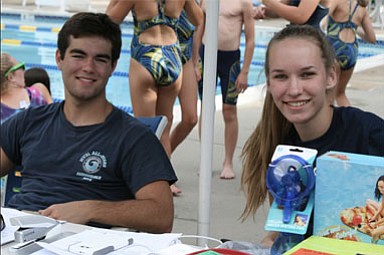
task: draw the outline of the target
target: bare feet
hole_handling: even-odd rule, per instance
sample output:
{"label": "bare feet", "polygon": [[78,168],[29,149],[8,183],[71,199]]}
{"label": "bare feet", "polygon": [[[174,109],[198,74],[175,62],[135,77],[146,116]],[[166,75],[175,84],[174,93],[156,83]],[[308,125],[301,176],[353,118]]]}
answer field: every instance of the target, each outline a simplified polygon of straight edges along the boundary
{"label": "bare feet", "polygon": [[235,177],[235,172],[233,170],[233,166],[228,164],[227,164],[223,166],[223,169],[220,175],[220,179],[231,180],[229,179],[234,179]]}
{"label": "bare feet", "polygon": [[267,247],[268,248],[272,247],[273,244],[275,240],[279,234],[279,232],[278,232],[270,231],[272,232],[268,232],[268,234],[262,239],[260,243],[263,247]]}
{"label": "bare feet", "polygon": [[182,192],[182,190],[175,185],[177,184],[172,184],[170,187],[171,190],[173,195],[176,196],[180,195]]}

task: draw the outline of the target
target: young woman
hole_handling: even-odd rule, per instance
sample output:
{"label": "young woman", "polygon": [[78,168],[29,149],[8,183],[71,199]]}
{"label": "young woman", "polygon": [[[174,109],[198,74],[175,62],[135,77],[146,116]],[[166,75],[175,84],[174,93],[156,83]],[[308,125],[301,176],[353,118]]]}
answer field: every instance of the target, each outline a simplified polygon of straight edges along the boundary
{"label": "young woman", "polygon": [[51,91],[50,78],[48,72],[43,68],[37,67],[33,67],[28,69],[26,69],[24,74],[25,82],[26,87],[29,87],[34,86],[38,84],[44,85],[47,89],[50,95],[51,95]]}
{"label": "young woman", "polygon": [[[278,144],[285,144],[317,149],[319,155],[331,150],[374,155],[384,155],[384,149],[382,141],[384,140],[384,120],[374,114],[350,107],[337,108],[330,105],[329,95],[337,84],[337,79],[334,55],[322,32],[308,25],[293,25],[285,28],[276,34],[269,43],[266,54],[265,69],[267,80],[267,92],[260,122],[244,146],[242,154],[243,164],[242,187],[246,195],[246,206],[242,215],[243,219],[255,213],[258,208],[263,205],[267,197],[266,172],[273,153]],[[277,234],[272,232],[261,242],[265,245],[271,246]]]}
{"label": "young woman", "polygon": [[173,108],[175,100],[181,88],[182,76],[182,65],[180,55],[180,48],[177,36],[176,29],[179,17],[183,9],[186,11],[189,21],[194,25],[198,25],[203,18],[203,13],[201,9],[194,0],[175,1],[157,0],[150,0],[146,1],[136,0],[111,0],[106,11],[109,16],[117,23],[121,23],[128,14],[132,11],[134,22],[134,34],[131,45],[131,55],[129,75],[129,79],[131,98],[133,110],[135,116],[146,116],[165,115],[168,119],[168,123],[162,136],[161,141],[169,157],[171,153],[171,148],[169,136],[173,117]]}
{"label": "young woman", "polygon": [[[197,112],[197,102],[198,80],[200,73],[196,73],[196,68],[199,64],[199,51],[198,46],[194,45],[193,42],[195,27],[188,19],[186,12],[182,10],[177,27],[177,32],[181,51],[182,73],[182,85],[178,95],[181,111],[181,120],[174,128],[170,134],[170,139],[171,153],[173,153],[180,143],[182,143],[192,130],[197,123],[198,119]],[[183,191],[174,184],[171,187],[173,193],[177,195]],[[200,1],[201,6],[202,1]]]}
{"label": "young woman", "polygon": [[52,103],[52,99],[46,87],[41,84],[36,84],[33,86],[26,88],[24,80],[24,73],[25,65],[23,62],[19,62],[13,57],[7,53],[1,53],[1,58],[1,123],[18,112],[31,106],[44,105],[42,104]]}
{"label": "young woman", "polygon": [[333,0],[329,6],[329,13],[326,26],[327,38],[333,47],[335,51],[338,64],[339,79],[336,91],[336,101],[339,106],[350,106],[350,103],[345,93],[346,87],[352,75],[357,61],[358,53],[358,49],[357,34],[366,41],[372,43],[376,43],[376,37],[367,8],[368,0]]}

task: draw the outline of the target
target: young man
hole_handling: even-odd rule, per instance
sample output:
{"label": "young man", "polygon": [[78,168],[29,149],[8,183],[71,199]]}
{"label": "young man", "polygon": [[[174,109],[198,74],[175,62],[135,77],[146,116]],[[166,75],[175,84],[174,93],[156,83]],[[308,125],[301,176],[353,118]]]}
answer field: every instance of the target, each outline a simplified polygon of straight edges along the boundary
{"label": "young man", "polygon": [[[248,88],[248,73],[253,56],[254,46],[254,30],[253,9],[251,0],[242,0],[238,1],[226,0],[220,0],[219,7],[219,21],[217,67],[217,75],[220,79],[223,102],[223,106],[222,111],[225,124],[225,157],[220,178],[225,179],[232,179],[236,176],[233,167],[233,157],[238,137],[238,125],[236,104],[239,93],[243,93]],[[243,25],[244,26],[246,45],[244,55],[244,61],[240,69],[240,42]],[[205,28],[202,24],[196,31],[196,41],[205,43]],[[200,98],[202,98],[203,83],[202,78],[199,83],[199,90]],[[200,49],[200,56],[204,63],[204,44]],[[207,9],[203,1],[203,11]]]}
{"label": "young man", "polygon": [[58,49],[56,53],[56,62],[61,71],[65,89],[65,102],[27,110],[16,115],[2,124],[1,131],[1,176],[5,175],[16,165],[23,165],[23,180],[21,192],[12,197],[8,206],[22,210],[38,211],[42,215],[79,224],[97,223],[114,226],[121,226],[154,233],[171,232],[174,214],[173,199],[169,186],[177,180],[170,162],[160,142],[151,131],[132,117],[112,105],[106,98],[106,85],[117,64],[121,49],[121,32],[119,26],[111,21],[106,14],[78,13],[71,17],[63,26],[58,36]]}

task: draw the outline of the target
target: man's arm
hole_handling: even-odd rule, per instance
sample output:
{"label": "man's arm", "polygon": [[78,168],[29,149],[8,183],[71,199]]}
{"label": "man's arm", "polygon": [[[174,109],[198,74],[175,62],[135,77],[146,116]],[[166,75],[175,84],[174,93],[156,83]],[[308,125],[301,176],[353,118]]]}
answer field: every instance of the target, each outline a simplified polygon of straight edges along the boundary
{"label": "man's arm", "polygon": [[252,2],[249,0],[245,0],[242,5],[242,9],[244,24],[245,37],[246,43],[244,55],[244,59],[242,67],[239,75],[236,80],[236,86],[238,90],[242,92],[247,89],[248,85],[248,75],[253,56],[254,48],[255,44],[254,25]]}
{"label": "man's arm", "polygon": [[88,200],[53,205],[44,210],[39,210],[39,214],[57,219],[80,224],[85,224],[89,222],[95,222],[110,225],[132,228],[140,231],[154,233],[163,233],[172,231],[174,213],[173,198],[168,181],[156,181],[141,188],[135,195],[136,199],[116,202]]}
{"label": "man's arm", "polygon": [[10,160],[4,151],[2,147],[1,149],[1,163],[0,167],[1,167],[0,171],[1,177],[7,175],[10,171],[10,170],[15,168],[15,164]]}

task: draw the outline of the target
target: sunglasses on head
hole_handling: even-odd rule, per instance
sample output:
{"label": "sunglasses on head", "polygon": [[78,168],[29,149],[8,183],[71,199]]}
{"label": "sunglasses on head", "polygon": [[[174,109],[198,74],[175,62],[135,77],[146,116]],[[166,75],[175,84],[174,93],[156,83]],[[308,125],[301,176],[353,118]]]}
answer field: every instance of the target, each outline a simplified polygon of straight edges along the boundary
{"label": "sunglasses on head", "polygon": [[19,63],[18,63],[13,66],[5,73],[5,77],[8,77],[10,73],[15,71],[21,68],[23,68],[24,71],[25,67],[25,62],[21,62]]}

